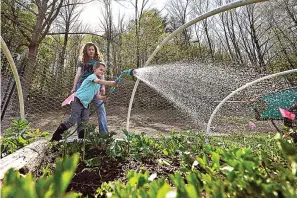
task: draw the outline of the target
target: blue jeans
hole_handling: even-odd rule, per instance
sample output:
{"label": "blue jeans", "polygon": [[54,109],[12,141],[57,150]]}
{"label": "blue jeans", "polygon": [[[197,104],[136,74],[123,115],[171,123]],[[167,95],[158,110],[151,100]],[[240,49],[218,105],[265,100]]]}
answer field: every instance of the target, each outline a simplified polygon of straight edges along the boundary
{"label": "blue jeans", "polygon": [[[107,119],[106,114],[105,107],[102,100],[99,100],[94,97],[94,99],[92,101],[95,105],[98,121],[99,131],[99,133],[107,134],[108,132]],[[80,116],[77,120],[78,132],[83,129],[82,128],[80,125],[81,123],[81,118]],[[78,83],[76,89],[77,90],[81,85],[81,83]]]}

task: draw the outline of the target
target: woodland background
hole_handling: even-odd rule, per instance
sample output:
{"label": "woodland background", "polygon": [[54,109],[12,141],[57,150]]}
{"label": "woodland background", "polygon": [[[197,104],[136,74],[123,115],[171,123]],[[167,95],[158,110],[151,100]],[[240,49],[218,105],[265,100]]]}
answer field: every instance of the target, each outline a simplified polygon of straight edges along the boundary
{"label": "woodland background", "polygon": [[[142,67],[157,45],[167,36],[183,24],[212,9],[230,2],[229,0],[170,0],[165,7],[166,14],[162,14],[159,10],[149,8],[150,0],[134,0],[128,1],[135,7],[133,20],[125,20],[124,16],[117,16],[118,25],[115,24],[111,0],[101,0],[103,21],[98,19],[98,24],[105,32],[101,35],[92,32],[78,20],[83,5],[87,3],[83,0],[3,0],[1,7],[1,35],[15,59],[20,73],[26,101],[26,107],[37,104],[39,100],[45,100],[52,101],[65,98],[71,90],[78,60],[81,55],[81,49],[86,41],[92,41],[98,46],[108,67],[107,79],[112,79],[125,69]],[[261,75],[265,75],[291,69],[297,69],[297,0],[273,0],[227,11],[202,21],[185,30],[173,39],[160,50],[151,63],[155,65],[190,60],[197,60],[197,62],[251,69]],[[2,55],[2,84],[9,77],[10,69],[5,59]],[[288,75],[284,78],[289,86],[297,86],[296,75]]]}

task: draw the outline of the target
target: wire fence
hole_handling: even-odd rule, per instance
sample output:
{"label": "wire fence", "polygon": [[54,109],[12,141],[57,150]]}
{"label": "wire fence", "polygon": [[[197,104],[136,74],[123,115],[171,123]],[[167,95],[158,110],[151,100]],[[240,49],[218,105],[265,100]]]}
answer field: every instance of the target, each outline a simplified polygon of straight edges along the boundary
{"label": "wire fence", "polygon": [[[29,75],[26,66],[29,63],[24,56],[15,55],[15,62],[20,75],[24,98],[26,118],[30,123],[31,127],[52,131],[64,119],[70,114],[70,105],[61,107],[62,101],[68,96],[73,85],[73,81],[76,71],[76,67],[69,63],[64,65],[62,68],[56,64],[49,64],[39,60],[38,59],[33,71]],[[130,125],[131,131],[142,132],[147,132],[150,130],[161,132],[187,127],[195,127],[195,124],[188,115],[182,112],[171,103],[155,91],[143,83],[140,83],[134,100]],[[132,91],[135,83],[135,79],[122,79],[119,87],[115,93],[111,94],[108,102],[105,106],[108,120],[109,131],[120,131],[126,128],[128,109]],[[19,103],[14,79],[9,64],[4,56],[2,56],[1,66],[1,132],[8,128],[12,120],[19,117]],[[94,109],[94,105],[91,104],[91,122],[97,124],[97,117]],[[115,79],[115,77],[110,77],[109,80]]]}
{"label": "wire fence", "polygon": [[[37,60],[32,70],[28,72],[26,65],[30,64],[25,55],[19,55],[15,54],[14,56],[21,80],[24,97],[26,119],[30,122],[30,126],[34,128],[39,128],[44,131],[53,131],[70,113],[70,105],[61,107],[62,101],[68,96],[73,85],[73,81],[76,70],[76,61],[66,61],[63,66],[56,63],[56,61]],[[201,126],[197,121],[197,119],[186,113],[155,90],[141,82],[138,87],[133,104],[130,121],[130,131],[140,133],[142,132],[153,135],[160,132],[181,131],[188,129],[203,130],[205,126]],[[135,79],[127,78],[123,78],[116,92],[110,95],[109,101],[105,106],[107,115],[109,131],[113,131],[118,133],[126,127],[128,108],[133,88],[135,83]],[[11,121],[19,117],[19,103],[14,79],[12,73],[5,56],[2,56],[1,63],[1,132],[10,126]],[[240,103],[233,102],[225,105],[220,112],[218,120],[214,124],[217,132],[228,132],[251,131],[248,124],[250,120],[254,120],[254,113],[246,103]],[[252,97],[256,94],[266,93],[277,88],[273,87],[276,82],[266,82],[265,85],[259,85],[263,89],[253,89],[252,93],[247,90],[237,98]],[[261,123],[257,129],[251,132],[264,131],[275,131],[273,126],[266,121]],[[94,105],[91,105],[91,113],[90,122],[97,124],[97,117],[94,109]],[[217,103],[209,104],[209,115],[204,115],[206,120],[219,101]],[[116,78],[114,77],[109,77],[108,81]],[[208,93],[208,97],[212,97],[212,93]],[[277,124],[280,126],[282,121]]]}

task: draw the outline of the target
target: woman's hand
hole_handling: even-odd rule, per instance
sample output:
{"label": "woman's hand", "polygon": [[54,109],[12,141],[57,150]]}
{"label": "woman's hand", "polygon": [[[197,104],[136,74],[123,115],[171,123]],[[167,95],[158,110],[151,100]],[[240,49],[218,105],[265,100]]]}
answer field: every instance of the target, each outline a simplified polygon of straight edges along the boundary
{"label": "woman's hand", "polygon": [[100,93],[100,95],[105,95],[106,92],[105,87],[106,86],[101,86]]}
{"label": "woman's hand", "polygon": [[97,97],[96,98],[103,101],[105,103],[109,102],[108,101],[108,98],[105,96],[97,95]]}
{"label": "woman's hand", "polygon": [[76,88],[74,88],[71,90],[71,94],[73,94],[76,90]]}
{"label": "woman's hand", "polygon": [[102,101],[103,99],[104,103],[107,103],[108,102],[108,98],[106,96],[102,96]]}

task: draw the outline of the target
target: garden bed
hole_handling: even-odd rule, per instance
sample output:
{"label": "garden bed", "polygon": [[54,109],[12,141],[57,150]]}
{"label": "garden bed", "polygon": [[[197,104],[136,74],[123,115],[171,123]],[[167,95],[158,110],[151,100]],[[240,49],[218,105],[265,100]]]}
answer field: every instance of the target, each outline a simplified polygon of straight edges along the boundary
{"label": "garden bed", "polygon": [[85,195],[91,195],[95,194],[97,188],[101,186],[105,182],[114,181],[118,180],[123,182],[127,182],[126,173],[131,170],[136,170],[138,173],[141,169],[146,170],[152,173],[156,173],[159,177],[163,177],[168,179],[168,175],[174,173],[180,167],[177,161],[175,165],[165,166],[160,166],[156,160],[152,159],[145,159],[140,162],[134,159],[116,160],[110,159],[104,152],[92,151],[94,155],[101,155],[100,160],[100,166],[91,168],[87,168],[86,164],[79,164],[76,173],[71,182],[68,189],[83,193]]}
{"label": "garden bed", "polygon": [[[108,152],[115,152],[113,153],[107,153],[107,149],[112,149],[104,143],[108,142],[111,144],[117,142],[117,144],[124,148],[123,144],[128,144],[128,142],[121,140],[116,140],[112,139],[112,136],[100,136],[102,142],[93,149],[91,141],[86,141],[86,151],[83,162],[82,160],[78,165],[74,176],[68,188],[68,191],[74,191],[82,193],[85,196],[93,197],[99,187],[105,182],[116,181],[127,182],[126,174],[131,170],[139,171],[144,170],[155,173],[160,177],[166,178],[168,180],[168,175],[173,173],[178,170],[180,165],[177,157],[160,154],[155,157],[152,152],[148,151],[150,154],[146,156],[142,154],[142,156],[130,156],[123,153],[125,152],[113,150]],[[45,154],[41,167],[49,166],[49,164],[54,165],[57,157],[61,157],[61,153],[62,147],[68,147],[67,154],[71,154],[75,151],[78,151],[82,149],[84,143],[75,139],[68,142],[63,142],[55,143]],[[45,173],[43,168],[41,168],[34,173],[36,177],[38,177]],[[52,165],[50,168],[54,171],[54,167]],[[141,137],[141,135],[137,135],[137,137]]]}
{"label": "garden bed", "polygon": [[4,180],[5,193],[3,197],[14,197],[25,192],[30,193],[25,189],[35,189],[43,198],[46,193],[54,197],[157,197],[214,197],[221,196],[232,197],[293,197],[297,195],[297,173],[296,169],[297,159],[297,151],[296,146],[290,137],[272,134],[237,135],[215,136],[209,137],[210,144],[205,144],[205,136],[200,133],[189,131],[181,133],[171,133],[167,136],[156,138],[149,137],[144,134],[134,134],[123,131],[125,136],[123,140],[114,139],[112,133],[104,136],[93,132],[84,141],[80,140],[66,141],[50,143],[39,168],[33,174],[38,179],[30,180],[30,176],[20,177],[10,172],[9,177]]}

